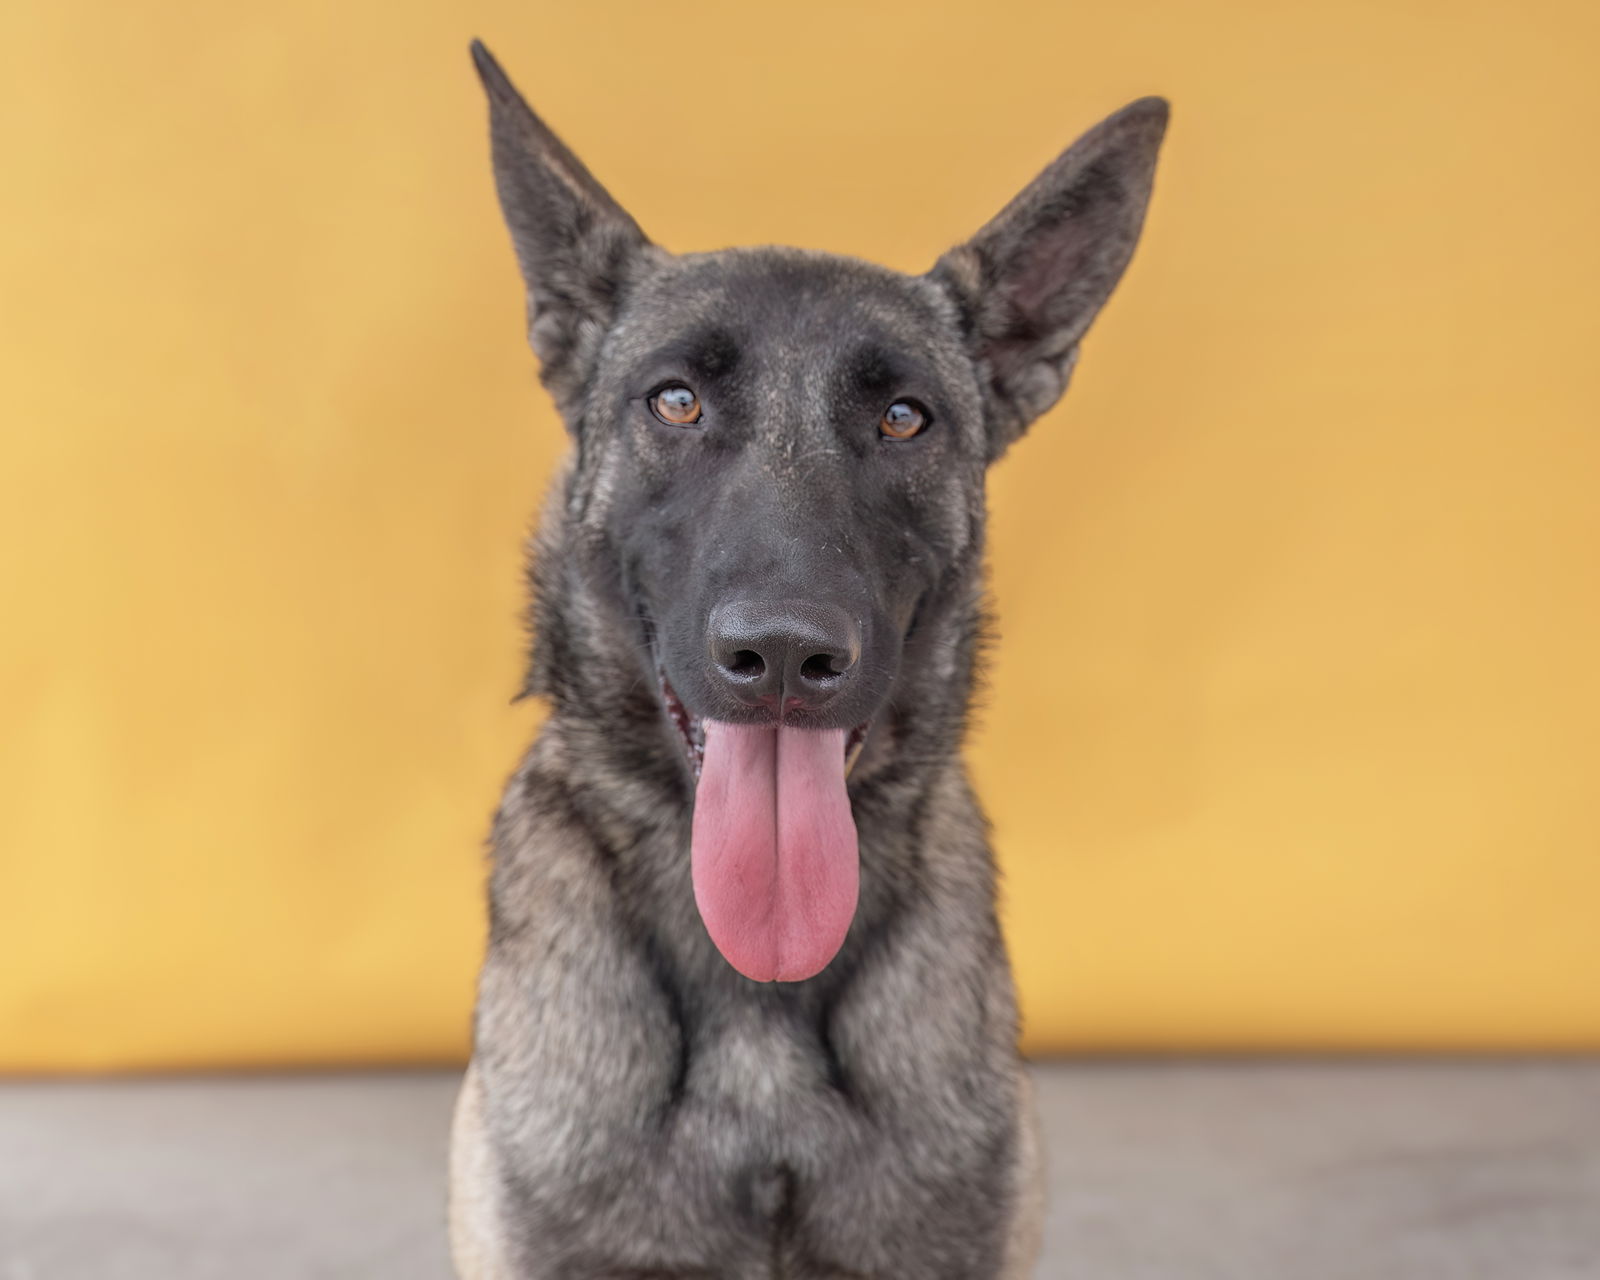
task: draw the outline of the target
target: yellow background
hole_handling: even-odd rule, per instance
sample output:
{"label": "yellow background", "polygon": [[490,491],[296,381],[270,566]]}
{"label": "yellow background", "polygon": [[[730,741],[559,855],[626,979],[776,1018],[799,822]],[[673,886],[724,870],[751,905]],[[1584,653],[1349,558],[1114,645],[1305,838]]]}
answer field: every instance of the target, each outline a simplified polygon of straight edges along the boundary
{"label": "yellow background", "polygon": [[1600,425],[1597,15],[1592,3],[805,3],[139,4],[12,0],[0,21],[0,672],[0,1066],[8,1070],[453,1059],[462,1055],[481,933],[480,844],[499,785],[537,721],[535,707],[508,705],[519,674],[519,541],[563,439],[522,342],[522,298],[492,195],[470,35],[486,37],[537,105],[658,240],[675,249],[790,241],[920,269],[979,224],[1078,132],[1135,95],[1165,92],[1176,110],[1143,248],[1088,344],[1072,394],[995,473],[994,580],[1004,636],[972,762],[996,826],[1031,1048],[1600,1046]]}

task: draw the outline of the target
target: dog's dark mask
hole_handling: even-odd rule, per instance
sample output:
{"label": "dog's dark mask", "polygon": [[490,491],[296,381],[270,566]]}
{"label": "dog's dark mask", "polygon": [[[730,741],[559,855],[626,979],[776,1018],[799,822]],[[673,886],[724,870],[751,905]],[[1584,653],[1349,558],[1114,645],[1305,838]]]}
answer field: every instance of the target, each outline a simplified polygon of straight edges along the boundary
{"label": "dog's dark mask", "polygon": [[589,618],[617,665],[608,678],[655,690],[655,715],[695,790],[692,860],[696,896],[711,936],[735,968],[760,981],[805,979],[823,968],[841,945],[856,906],[857,846],[846,775],[858,749],[889,755],[895,724],[914,721],[930,687],[965,702],[970,675],[950,636],[950,621],[970,619],[981,585],[984,468],[1064,391],[1084,333],[1123,272],[1139,234],[1167,112],[1160,100],[1141,100],[1103,122],[1054,162],[985,229],[918,278],[836,256],[777,248],[675,256],[659,250],[528,107],[486,50],[473,51],[490,98],[496,184],[528,290],[531,343],[577,446],[557,521]]}

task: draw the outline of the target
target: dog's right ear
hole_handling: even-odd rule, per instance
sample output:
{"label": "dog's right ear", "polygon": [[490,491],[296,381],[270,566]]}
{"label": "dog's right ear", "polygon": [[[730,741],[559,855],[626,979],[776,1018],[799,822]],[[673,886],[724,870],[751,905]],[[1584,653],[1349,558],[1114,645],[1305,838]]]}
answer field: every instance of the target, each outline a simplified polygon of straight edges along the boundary
{"label": "dog's right ear", "polygon": [[527,289],[529,342],[541,363],[540,376],[570,423],[576,395],[589,376],[601,342],[628,287],[652,247],[637,224],[528,105],[484,45],[474,39],[470,50],[489,100],[493,166],[498,196]]}

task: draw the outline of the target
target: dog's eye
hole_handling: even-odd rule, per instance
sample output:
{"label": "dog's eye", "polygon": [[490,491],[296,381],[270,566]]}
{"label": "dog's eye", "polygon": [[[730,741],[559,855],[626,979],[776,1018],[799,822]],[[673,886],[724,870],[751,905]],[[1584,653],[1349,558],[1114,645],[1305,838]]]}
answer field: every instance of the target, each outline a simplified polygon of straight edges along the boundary
{"label": "dog's eye", "polygon": [[889,406],[883,413],[879,426],[880,434],[888,439],[903,440],[916,436],[926,428],[929,418],[927,412],[912,401],[897,401]]}
{"label": "dog's eye", "polygon": [[682,384],[673,384],[658,391],[650,398],[650,407],[659,419],[671,425],[686,426],[698,423],[702,413],[700,401],[692,390]]}

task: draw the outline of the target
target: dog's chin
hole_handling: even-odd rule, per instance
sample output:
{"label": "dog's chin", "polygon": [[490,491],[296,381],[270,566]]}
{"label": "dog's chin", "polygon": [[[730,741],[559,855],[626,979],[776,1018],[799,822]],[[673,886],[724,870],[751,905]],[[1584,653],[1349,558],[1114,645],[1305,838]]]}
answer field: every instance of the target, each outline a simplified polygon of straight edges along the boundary
{"label": "dog's chin", "polygon": [[[704,762],[705,742],[704,720],[688,707],[673,688],[663,668],[657,664],[658,693],[664,713],[682,748],[685,761],[694,782],[698,783]],[[845,776],[852,771],[866,742],[872,723],[870,719],[854,727],[844,736]]]}

